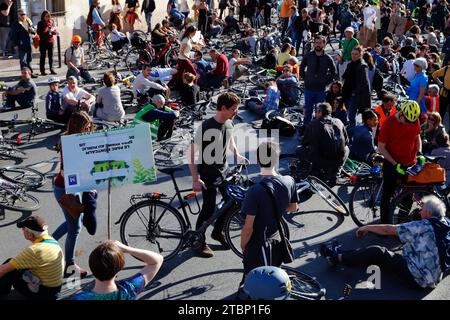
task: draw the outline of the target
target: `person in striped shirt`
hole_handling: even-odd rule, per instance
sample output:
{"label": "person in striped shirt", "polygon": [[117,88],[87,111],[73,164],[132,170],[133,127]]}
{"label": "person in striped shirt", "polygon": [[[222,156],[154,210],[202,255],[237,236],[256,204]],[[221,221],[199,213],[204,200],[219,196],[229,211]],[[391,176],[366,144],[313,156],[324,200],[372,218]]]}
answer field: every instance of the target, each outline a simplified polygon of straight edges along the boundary
{"label": "person in striped shirt", "polygon": [[9,295],[13,287],[17,291],[30,299],[36,299],[55,300],[61,289],[63,280],[64,264],[64,257],[63,252],[58,242],[49,235],[48,230],[48,226],[44,219],[37,215],[33,215],[17,223],[17,227],[22,229],[25,239],[33,243],[13,259],[9,259],[2,265],[0,265],[0,298]]}

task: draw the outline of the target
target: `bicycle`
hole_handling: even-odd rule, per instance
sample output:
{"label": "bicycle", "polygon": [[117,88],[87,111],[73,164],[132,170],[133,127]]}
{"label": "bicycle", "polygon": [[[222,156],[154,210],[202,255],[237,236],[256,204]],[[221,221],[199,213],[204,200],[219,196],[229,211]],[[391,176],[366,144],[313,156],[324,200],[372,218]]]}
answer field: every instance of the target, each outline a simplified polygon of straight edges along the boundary
{"label": "bicycle", "polygon": [[[26,159],[27,155],[25,151],[19,149],[10,142],[8,140],[4,139],[2,135],[0,135],[0,159],[3,160],[12,160],[20,162]],[[7,133],[10,131],[8,130],[2,130],[2,133]],[[17,144],[17,140],[10,140],[13,141]],[[0,121],[0,127],[1,125],[1,119]]]}
{"label": "bicycle", "polygon": [[[120,224],[120,233],[121,241],[125,244],[151,250],[159,253],[163,256],[165,261],[172,259],[180,252],[203,243],[205,239],[204,231],[219,217],[229,213],[233,206],[233,202],[228,202],[218,208],[212,216],[197,230],[193,230],[186,210],[187,206],[190,213],[196,216],[200,211],[200,206],[196,193],[190,189],[180,189],[176,181],[175,173],[184,170],[179,167],[173,168],[157,169],[170,176],[176,193],[171,197],[161,193],[152,193],[140,194],[131,196],[130,201],[131,206],[124,212],[115,224]],[[230,171],[225,178],[214,183],[212,187],[221,186],[227,184],[238,184],[246,182],[241,172],[245,165],[239,165]],[[195,199],[197,206],[197,211],[193,211],[188,200]],[[173,204],[176,199],[179,203],[178,207]],[[225,235],[230,231],[225,229]]]}
{"label": "bicycle", "polygon": [[7,209],[15,211],[23,211],[27,212],[34,211],[38,210],[40,207],[38,199],[31,195],[26,193],[26,188],[22,186],[7,181],[0,178],[0,208]]}
{"label": "bicycle", "polygon": [[0,168],[0,179],[8,181],[17,185],[23,186],[25,189],[30,190],[36,189],[40,187],[45,184],[47,180],[45,175],[34,169],[27,167],[6,167],[4,168]]}

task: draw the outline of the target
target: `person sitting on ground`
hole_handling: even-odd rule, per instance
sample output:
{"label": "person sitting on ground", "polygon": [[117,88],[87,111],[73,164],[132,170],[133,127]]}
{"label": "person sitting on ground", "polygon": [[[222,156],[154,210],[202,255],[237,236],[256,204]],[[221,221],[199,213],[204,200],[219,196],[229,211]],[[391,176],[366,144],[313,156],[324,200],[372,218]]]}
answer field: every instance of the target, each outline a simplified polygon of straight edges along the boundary
{"label": "person sitting on ground", "polygon": [[70,76],[67,80],[67,85],[64,89],[62,93],[63,98],[64,112],[67,113],[67,117],[70,118],[70,115],[79,107],[80,109],[89,113],[91,109],[95,102],[95,97],[83,89],[78,87],[78,81],[76,77]]}
{"label": "person sitting on ground", "polygon": [[322,244],[320,248],[321,255],[332,265],[342,264],[348,267],[378,265],[382,272],[387,271],[392,273],[405,284],[415,287],[419,286],[423,288],[434,287],[441,281],[443,275],[449,271],[450,261],[450,219],[446,218],[446,208],[444,203],[433,195],[422,197],[422,207],[420,211],[421,220],[395,225],[388,224],[374,225],[368,225],[358,228],[356,232],[356,237],[362,237],[370,233],[385,236],[395,236],[404,244],[402,253],[391,252],[388,248],[379,246],[371,246],[357,250],[345,251],[341,250],[336,242],[331,245]]}
{"label": "person sitting on ground", "polygon": [[17,227],[22,229],[24,238],[32,243],[30,246],[14,258],[6,260],[4,264],[0,266],[0,299],[9,295],[13,286],[16,291],[30,299],[49,300],[56,300],[62,286],[63,281],[64,261],[64,254],[58,242],[49,235],[48,230],[48,225],[42,217],[33,214],[29,217],[17,223]]}
{"label": "person sitting on ground", "polygon": [[441,136],[445,134],[445,128],[442,123],[442,118],[438,112],[432,112],[428,117],[426,123],[424,123],[422,133],[422,150],[424,154],[429,154],[434,149],[438,147],[436,141],[437,137]]}
{"label": "person sitting on ground", "polygon": [[115,77],[112,72],[108,72],[104,74],[103,81],[105,86],[99,89],[97,96],[96,103],[96,108],[93,116],[103,120],[112,122],[119,121],[125,116],[125,112],[122,104],[120,88],[116,85],[115,81]]}
{"label": "person sitting on ground", "polygon": [[59,90],[59,85],[60,81],[58,77],[53,76],[48,79],[48,84],[50,89],[45,98],[46,118],[52,120],[56,122],[67,124],[68,118],[64,111],[63,104],[63,97]]}
{"label": "person sitting on ground", "polygon": [[201,51],[197,50],[196,52],[195,50],[193,62],[195,66],[198,75],[197,84],[201,87],[206,87],[208,82],[207,78],[207,74],[212,70],[212,67],[211,62],[208,61],[203,58],[203,54]]}
{"label": "person sitting on ground", "polygon": [[[149,79],[151,81],[161,84],[165,84],[169,82],[173,77],[173,75],[177,74],[178,72],[179,71],[175,68],[152,67],[150,72]],[[170,96],[170,88],[169,91],[168,95]]]}
{"label": "person sitting on ground", "polygon": [[183,84],[180,88],[179,92],[182,104],[185,106],[191,106],[196,104],[200,99],[200,88],[199,86],[195,84],[196,77],[193,73],[186,72],[183,76]]}
{"label": "person sitting on ground", "polygon": [[244,66],[252,64],[252,60],[249,58],[240,58],[240,51],[237,49],[233,49],[232,53],[232,57],[229,61],[229,77],[232,77],[234,81],[235,80],[239,78],[242,75],[248,72],[248,68]]}
{"label": "person sitting on ground", "polygon": [[[349,143],[347,132],[342,122],[338,119],[331,117],[332,109],[331,105],[327,103],[320,103],[316,106],[315,113],[315,117],[306,128],[301,147],[305,149],[302,156],[306,158],[311,164],[311,170],[310,174],[320,178],[331,187],[336,184],[337,174],[347,158],[349,153],[348,143]],[[323,137],[320,139],[317,137]]]}
{"label": "person sitting on ground", "polygon": [[162,85],[150,80],[150,75],[153,68],[149,65],[145,65],[142,70],[140,74],[137,76],[132,85],[135,98],[140,94],[146,95],[150,98],[158,94],[162,94],[169,98],[170,90],[167,85]]}
{"label": "person sitting on ground", "polygon": [[219,34],[223,27],[222,28],[223,21],[218,18],[218,16],[217,12],[213,11],[211,15],[208,19],[207,22],[206,33],[206,37],[209,39],[215,37]]}
{"label": "person sitting on ground", "polygon": [[347,127],[349,123],[348,118],[348,114],[347,109],[345,105],[345,102],[342,96],[337,96],[333,101],[331,105],[332,105],[332,118],[336,118],[340,120],[341,120],[345,127]]}
{"label": "person sitting on ground", "polygon": [[169,15],[169,20],[177,30],[181,30],[184,24],[185,17],[183,13],[182,13],[175,7],[174,7],[170,10]]}
{"label": "person sitting on ground", "polygon": [[167,139],[171,137],[173,132],[175,119],[179,116],[179,112],[165,106],[165,98],[159,94],[152,97],[152,103],[146,106],[142,109],[136,114],[135,119],[138,122],[145,122],[150,123],[151,132],[152,140],[156,139],[159,141]]}
{"label": "person sitting on ground", "polygon": [[28,67],[24,67],[21,71],[21,79],[15,86],[7,88],[7,89],[3,94],[3,110],[6,111],[16,108],[16,102],[19,104],[20,108],[29,108],[35,106],[35,100],[37,93],[37,88],[35,82],[31,78],[31,71]]}
{"label": "person sitting on ground", "polygon": [[292,47],[289,43],[285,43],[282,47],[281,49],[281,53],[278,54],[277,59],[277,65],[279,66],[283,66],[291,57],[291,51]]}
{"label": "person sitting on ground", "polygon": [[428,94],[425,98],[425,102],[427,109],[427,115],[429,115],[434,112],[439,112],[440,108],[439,107],[439,87],[437,84],[433,84],[428,86]]}
{"label": "person sitting on ground", "polygon": [[[136,300],[138,294],[144,290],[147,284],[153,280],[161,267],[163,262],[163,257],[159,254],[148,250],[138,249],[125,245],[118,241],[112,241],[108,240],[96,247],[91,253],[89,257],[89,266],[91,271],[95,278],[95,284],[92,290],[78,293],[73,296],[71,300],[111,300],[115,301],[130,300]],[[125,266],[125,258],[124,254],[127,254],[142,261],[145,265],[139,272],[130,277],[120,281],[115,281],[117,275]]]}
{"label": "person sitting on ground", "polygon": [[291,57],[287,62],[286,64],[290,65],[292,68],[292,73],[297,77],[295,78],[300,79],[300,68],[298,59],[294,56],[291,56]]}
{"label": "person sitting on ground", "polygon": [[67,49],[64,56],[65,62],[68,68],[66,75],[66,79],[73,75],[78,81],[80,77],[89,83],[95,83],[95,81],[85,67],[85,60],[84,51],[82,47],[81,48],[81,44],[82,38],[78,35],[74,35],[72,39],[72,46]]}
{"label": "person sitting on ground", "polygon": [[277,49],[274,47],[269,47],[266,56],[264,57],[263,64],[263,68],[268,69],[275,69],[277,65]]}
{"label": "person sitting on ground", "polygon": [[118,31],[117,25],[113,23],[109,25],[110,30],[111,42],[113,51],[118,51],[122,49],[125,45],[129,43],[129,41],[127,37],[124,33]]}
{"label": "person sitting on ground", "polygon": [[[220,88],[225,80],[229,77],[229,63],[227,57],[222,53],[215,49],[211,49],[209,52],[210,56],[216,64],[215,68],[209,72],[208,77],[208,82],[209,86],[216,88]],[[227,88],[227,83],[223,85]]]}
{"label": "person sitting on ground", "polygon": [[289,65],[285,65],[283,69],[283,73],[276,81],[277,86],[280,91],[281,101],[287,106],[295,106],[299,101],[299,84],[298,80],[295,75],[292,74],[292,67]]}
{"label": "person sitting on ground", "polygon": [[374,111],[370,109],[366,109],[362,114],[362,118],[363,124],[357,126],[349,130],[350,141],[350,158],[354,160],[363,162],[370,163],[373,154],[376,153],[376,149],[373,130],[378,126],[378,116]]}
{"label": "person sitting on ground", "polygon": [[396,96],[391,93],[387,92],[382,98],[382,104],[374,108],[374,111],[378,114],[379,126],[381,128],[386,119],[390,116],[392,116],[396,113],[396,109],[395,107],[397,98],[396,97]]}
{"label": "person sitting on ground", "polygon": [[446,158],[438,161],[439,165],[445,169],[446,171],[446,187],[450,186],[450,144],[449,135],[445,133],[444,135],[438,135],[436,138],[436,148],[431,151],[431,156],[442,156]]}
{"label": "person sitting on ground", "polygon": [[232,34],[234,30],[236,34],[240,34],[241,32],[240,25],[239,27],[239,22],[234,16],[234,7],[230,7],[229,9],[228,7],[228,13],[229,11],[227,18],[226,16],[224,22],[224,27],[223,34]]}
{"label": "person sitting on ground", "polygon": [[266,96],[262,102],[259,98],[253,98],[247,101],[246,105],[248,109],[258,115],[263,116],[270,110],[278,110],[280,98],[280,91],[279,91],[275,80],[269,80],[266,84]]}

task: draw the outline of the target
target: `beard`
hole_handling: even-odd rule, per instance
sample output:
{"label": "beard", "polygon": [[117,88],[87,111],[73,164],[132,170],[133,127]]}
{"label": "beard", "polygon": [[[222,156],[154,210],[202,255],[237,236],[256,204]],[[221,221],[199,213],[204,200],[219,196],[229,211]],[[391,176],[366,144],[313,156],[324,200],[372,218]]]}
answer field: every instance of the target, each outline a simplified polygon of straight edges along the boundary
{"label": "beard", "polygon": [[323,51],[323,48],[314,47],[316,48],[314,49],[316,52],[320,52]]}

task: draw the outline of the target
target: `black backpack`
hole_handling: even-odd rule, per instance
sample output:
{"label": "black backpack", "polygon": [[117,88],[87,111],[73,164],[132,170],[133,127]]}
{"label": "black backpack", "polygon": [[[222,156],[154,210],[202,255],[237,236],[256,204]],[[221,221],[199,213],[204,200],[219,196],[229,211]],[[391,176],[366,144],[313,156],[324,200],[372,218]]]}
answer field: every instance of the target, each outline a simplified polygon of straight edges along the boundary
{"label": "black backpack", "polygon": [[326,118],[322,120],[323,126],[323,132],[322,136],[320,140],[320,146],[319,148],[321,155],[329,159],[342,159],[345,154],[345,150],[346,142],[345,135],[343,131],[336,123],[337,119]]}
{"label": "black backpack", "polygon": [[295,133],[295,127],[291,122],[284,118],[277,116],[276,117],[272,117],[270,120],[266,118],[265,117],[261,125],[261,129],[272,130],[279,130],[279,134],[282,136],[288,137],[292,137]]}

